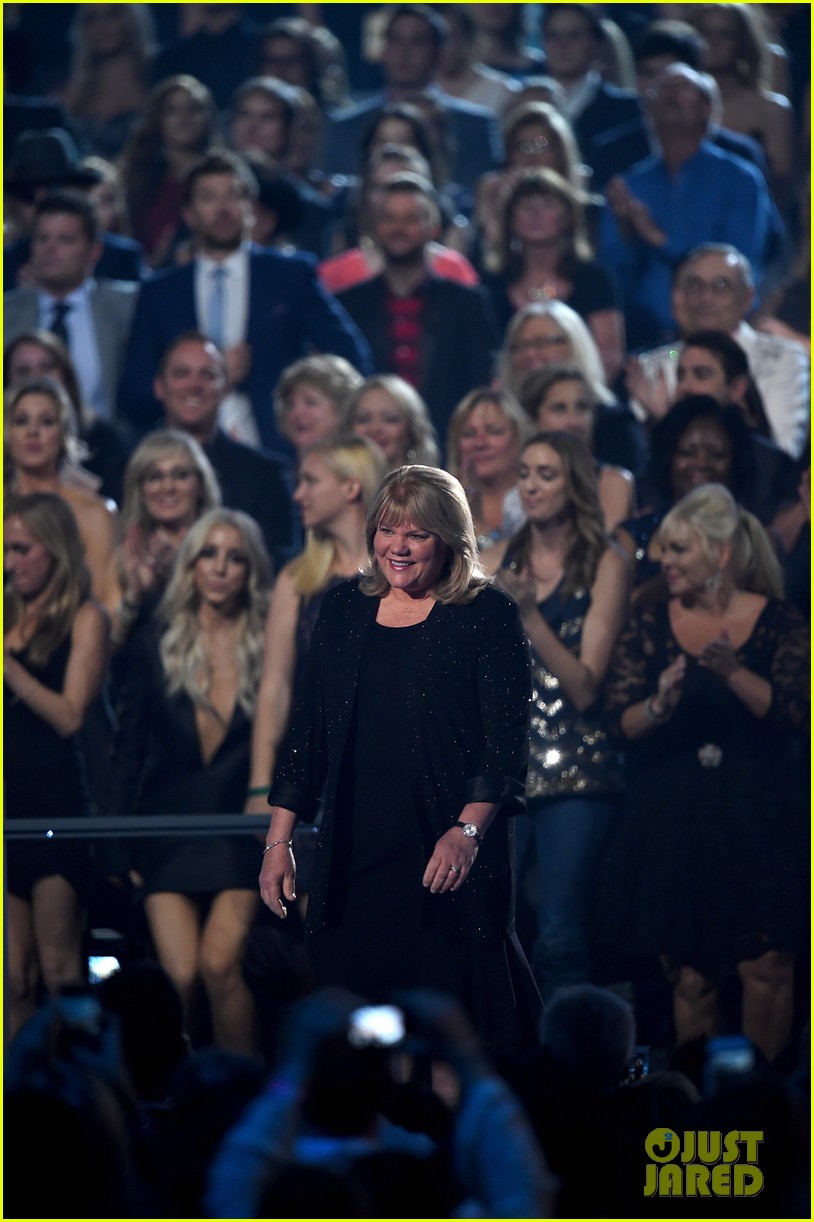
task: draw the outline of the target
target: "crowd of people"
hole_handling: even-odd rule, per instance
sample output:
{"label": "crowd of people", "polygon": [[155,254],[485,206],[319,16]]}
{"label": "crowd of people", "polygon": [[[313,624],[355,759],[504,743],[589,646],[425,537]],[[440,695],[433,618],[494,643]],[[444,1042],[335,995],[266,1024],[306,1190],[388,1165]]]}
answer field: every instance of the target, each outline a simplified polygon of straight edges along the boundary
{"label": "crowd of people", "polygon": [[[608,1216],[643,1214],[644,1139],[654,1127],[766,1129],[766,1189],[777,1212],[806,1208],[806,1161],[810,560],[809,6],[797,4],[75,5],[11,6],[6,16],[4,275],[4,683],[6,815],[7,1094],[18,1149],[77,1123],[60,1157],[62,1197],[12,1176],[11,1197],[28,1216],[93,1216],[87,1184],[103,1141],[109,1167],[94,1188],[99,1216],[395,1216]],[[23,821],[47,816],[145,819],[153,834],[28,835]],[[100,982],[89,972],[99,926],[114,928],[117,971]],[[224,817],[216,833],[180,831],[176,816]],[[716,1076],[715,1047],[726,1036],[741,1056]],[[404,1029],[364,1027],[367,1011]],[[596,1124],[614,1137],[597,1153]]]}

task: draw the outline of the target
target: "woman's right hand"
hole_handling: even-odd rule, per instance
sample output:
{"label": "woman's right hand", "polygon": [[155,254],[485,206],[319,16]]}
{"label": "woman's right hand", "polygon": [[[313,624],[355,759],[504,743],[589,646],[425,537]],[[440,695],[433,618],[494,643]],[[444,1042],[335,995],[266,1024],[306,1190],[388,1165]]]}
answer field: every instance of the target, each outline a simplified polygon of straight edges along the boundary
{"label": "woman's right hand", "polygon": [[260,894],[263,901],[274,914],[282,919],[287,918],[288,910],[285,900],[292,901],[296,899],[295,881],[296,877],[296,865],[293,849],[289,847],[285,841],[281,841],[264,852],[259,879]]}

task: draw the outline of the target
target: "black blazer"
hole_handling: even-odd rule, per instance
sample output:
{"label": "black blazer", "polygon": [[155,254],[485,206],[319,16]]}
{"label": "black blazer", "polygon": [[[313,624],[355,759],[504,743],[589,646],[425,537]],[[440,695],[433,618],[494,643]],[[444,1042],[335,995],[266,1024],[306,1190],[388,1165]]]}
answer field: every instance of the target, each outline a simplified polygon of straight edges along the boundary
{"label": "black blazer", "polygon": [[[426,295],[421,340],[421,366],[419,391],[425,401],[443,447],[445,442],[449,420],[458,402],[472,389],[490,382],[499,336],[492,305],[483,287],[469,287],[428,274],[425,284]],[[387,287],[385,276],[381,275],[339,293],[337,299],[358,326],[371,346],[375,372],[392,372],[386,307]]]}
{"label": "black blazer", "polygon": [[[422,809],[420,821],[435,839],[456,823],[469,801],[499,802],[502,810],[484,838],[467,885],[452,896],[469,942],[500,942],[511,919],[511,876],[506,819],[500,816],[524,812],[531,682],[529,647],[516,606],[505,593],[487,585],[468,605],[436,604],[425,624],[407,698],[415,755],[416,781]],[[356,581],[348,581],[326,594],[309,653],[305,677],[281,751],[269,800],[311,822],[323,803],[308,909],[308,928],[322,927],[331,869],[336,805],[352,719],[353,700],[365,638],[376,618],[379,600],[362,594]],[[428,861],[435,843],[433,838],[425,846]]]}

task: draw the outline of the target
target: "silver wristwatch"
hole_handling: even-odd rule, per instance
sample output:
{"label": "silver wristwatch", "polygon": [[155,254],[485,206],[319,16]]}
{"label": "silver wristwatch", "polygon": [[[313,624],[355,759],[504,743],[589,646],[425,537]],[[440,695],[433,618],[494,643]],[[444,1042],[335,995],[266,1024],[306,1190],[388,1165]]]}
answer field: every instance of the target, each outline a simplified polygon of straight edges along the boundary
{"label": "silver wristwatch", "polygon": [[469,822],[458,821],[455,826],[459,827],[463,830],[463,834],[469,838],[475,839],[478,844],[481,844],[482,838],[477,826],[473,823]]}

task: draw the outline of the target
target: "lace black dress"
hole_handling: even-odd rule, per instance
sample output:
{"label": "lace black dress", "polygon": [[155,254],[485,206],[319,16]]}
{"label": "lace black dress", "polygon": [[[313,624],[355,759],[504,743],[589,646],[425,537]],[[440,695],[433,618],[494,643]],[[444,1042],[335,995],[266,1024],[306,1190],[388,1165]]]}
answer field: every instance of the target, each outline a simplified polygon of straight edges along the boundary
{"label": "lace black dress", "polygon": [[[807,740],[809,650],[807,625],[792,606],[770,599],[761,614],[750,637],[736,653],[744,665],[772,684],[772,705],[765,719],[756,718],[719,678],[689,655],[682,697],[671,719],[629,749],[634,768],[626,795],[624,819],[604,861],[596,935],[609,953],[646,956],[665,952],[680,963],[706,968],[756,956],[768,948],[803,949],[807,925],[807,841],[805,744]],[[618,643],[609,674],[607,700],[610,717],[618,722],[624,710],[655,691],[659,674],[683,652],[671,631],[667,602],[644,607],[629,622]]]}

